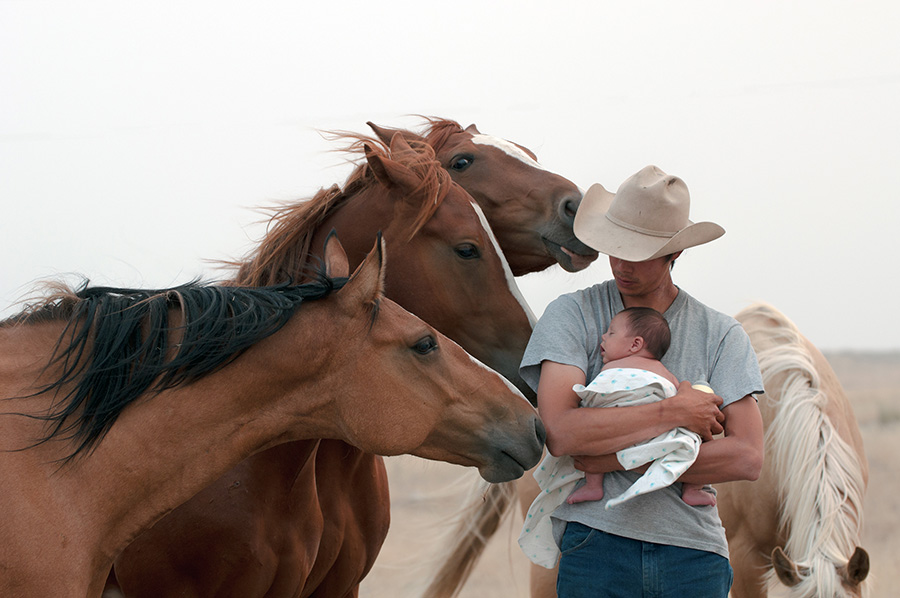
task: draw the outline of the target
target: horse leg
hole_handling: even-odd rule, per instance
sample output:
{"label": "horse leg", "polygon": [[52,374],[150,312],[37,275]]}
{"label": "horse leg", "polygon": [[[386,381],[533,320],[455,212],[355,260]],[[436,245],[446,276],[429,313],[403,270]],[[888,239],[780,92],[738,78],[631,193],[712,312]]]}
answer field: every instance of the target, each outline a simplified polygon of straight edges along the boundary
{"label": "horse leg", "polygon": [[[532,563],[530,567],[530,598],[557,598],[556,587],[557,569],[548,569]],[[524,518],[533,500],[540,494],[540,489],[533,475],[534,468],[517,480],[517,490],[521,511]]]}

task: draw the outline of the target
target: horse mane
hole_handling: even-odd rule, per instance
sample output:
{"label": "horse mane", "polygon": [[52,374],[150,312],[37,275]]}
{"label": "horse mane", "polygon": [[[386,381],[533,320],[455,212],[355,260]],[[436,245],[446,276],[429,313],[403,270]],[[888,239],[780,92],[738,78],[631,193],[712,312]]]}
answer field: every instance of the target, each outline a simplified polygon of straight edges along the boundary
{"label": "horse mane", "polygon": [[450,119],[435,117],[423,117],[427,124],[424,133],[424,141],[438,152],[447,142],[451,136],[464,131],[461,125],[457,122]]}
{"label": "horse mane", "polygon": [[773,341],[770,348],[756,351],[766,387],[779,375],[784,376],[780,389],[769,388],[761,400],[777,401],[774,417],[766,432],[765,445],[772,448],[771,456],[779,482],[778,495],[782,504],[781,523],[786,539],[786,551],[797,565],[800,583],[792,589],[792,596],[843,596],[844,592],[836,568],[842,567],[853,552],[861,530],[865,482],[855,451],[838,433],[825,411],[829,398],[821,386],[819,372],[799,330],[781,313],[768,305],[755,305],[744,312],[756,311],[777,323],[776,327],[748,331],[754,337]]}
{"label": "horse mane", "polygon": [[[304,266],[312,254],[312,240],[325,221],[343,206],[368,190],[381,185],[366,161],[361,160],[342,186],[335,185],[322,189],[309,199],[270,209],[271,215],[264,238],[249,256],[239,263],[235,283],[246,286],[263,286],[277,284],[287,279],[302,279]],[[433,215],[449,192],[452,181],[435,157],[434,150],[425,142],[413,140],[408,142],[409,147],[389,147],[378,139],[350,132],[335,132],[332,137],[349,142],[342,150],[351,155],[372,154],[397,162],[414,172],[422,180],[417,192],[422,199],[418,214],[410,229],[409,238],[415,236]]]}
{"label": "horse mane", "polygon": [[55,379],[30,396],[58,391],[65,394],[51,406],[46,414],[19,414],[48,422],[49,432],[32,446],[36,446],[57,437],[75,441],[76,449],[62,461],[69,461],[82,452],[91,450],[105,436],[124,408],[148,392],[156,393],[195,381],[222,368],[254,344],[278,331],[302,302],[320,299],[342,287],[347,278],[329,278],[321,268],[316,270],[314,280],[301,285],[284,284],[260,288],[215,285],[194,281],[171,289],[155,290],[91,287],[86,282],[76,289],[61,287],[55,294],[3,323],[25,326],[39,322],[57,320],[66,322],[44,371],[59,363],[63,372]]}

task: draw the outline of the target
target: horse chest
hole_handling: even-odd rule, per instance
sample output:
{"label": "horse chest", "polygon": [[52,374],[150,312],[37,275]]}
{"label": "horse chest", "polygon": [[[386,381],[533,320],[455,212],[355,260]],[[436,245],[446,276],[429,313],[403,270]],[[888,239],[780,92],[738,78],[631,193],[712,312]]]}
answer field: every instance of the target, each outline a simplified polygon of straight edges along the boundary
{"label": "horse chest", "polygon": [[359,584],[371,568],[386,538],[390,521],[390,505],[387,475],[381,457],[363,452],[340,441],[322,441],[316,456],[316,491],[321,498],[319,502],[325,526],[314,566],[305,587],[315,589],[315,595],[330,596],[344,595]]}

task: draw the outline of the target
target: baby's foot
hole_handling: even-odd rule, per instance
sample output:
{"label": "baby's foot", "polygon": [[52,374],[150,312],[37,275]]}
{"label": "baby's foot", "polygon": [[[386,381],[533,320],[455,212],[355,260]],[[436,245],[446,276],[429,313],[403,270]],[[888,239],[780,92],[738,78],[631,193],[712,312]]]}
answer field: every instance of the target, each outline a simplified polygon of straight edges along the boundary
{"label": "baby's foot", "polygon": [[567,499],[567,504],[575,504],[581,502],[602,500],[604,494],[602,485],[594,487],[588,485],[584,485],[573,492]]}

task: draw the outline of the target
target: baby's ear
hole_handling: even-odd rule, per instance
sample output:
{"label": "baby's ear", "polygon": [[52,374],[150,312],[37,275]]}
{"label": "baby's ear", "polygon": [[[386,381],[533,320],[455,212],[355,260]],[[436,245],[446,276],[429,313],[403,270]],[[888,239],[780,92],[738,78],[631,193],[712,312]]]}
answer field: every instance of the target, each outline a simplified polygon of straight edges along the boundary
{"label": "baby's ear", "polygon": [[645,344],[644,338],[636,335],[633,339],[632,344],[630,348],[631,353],[634,354],[641,352],[644,348]]}

